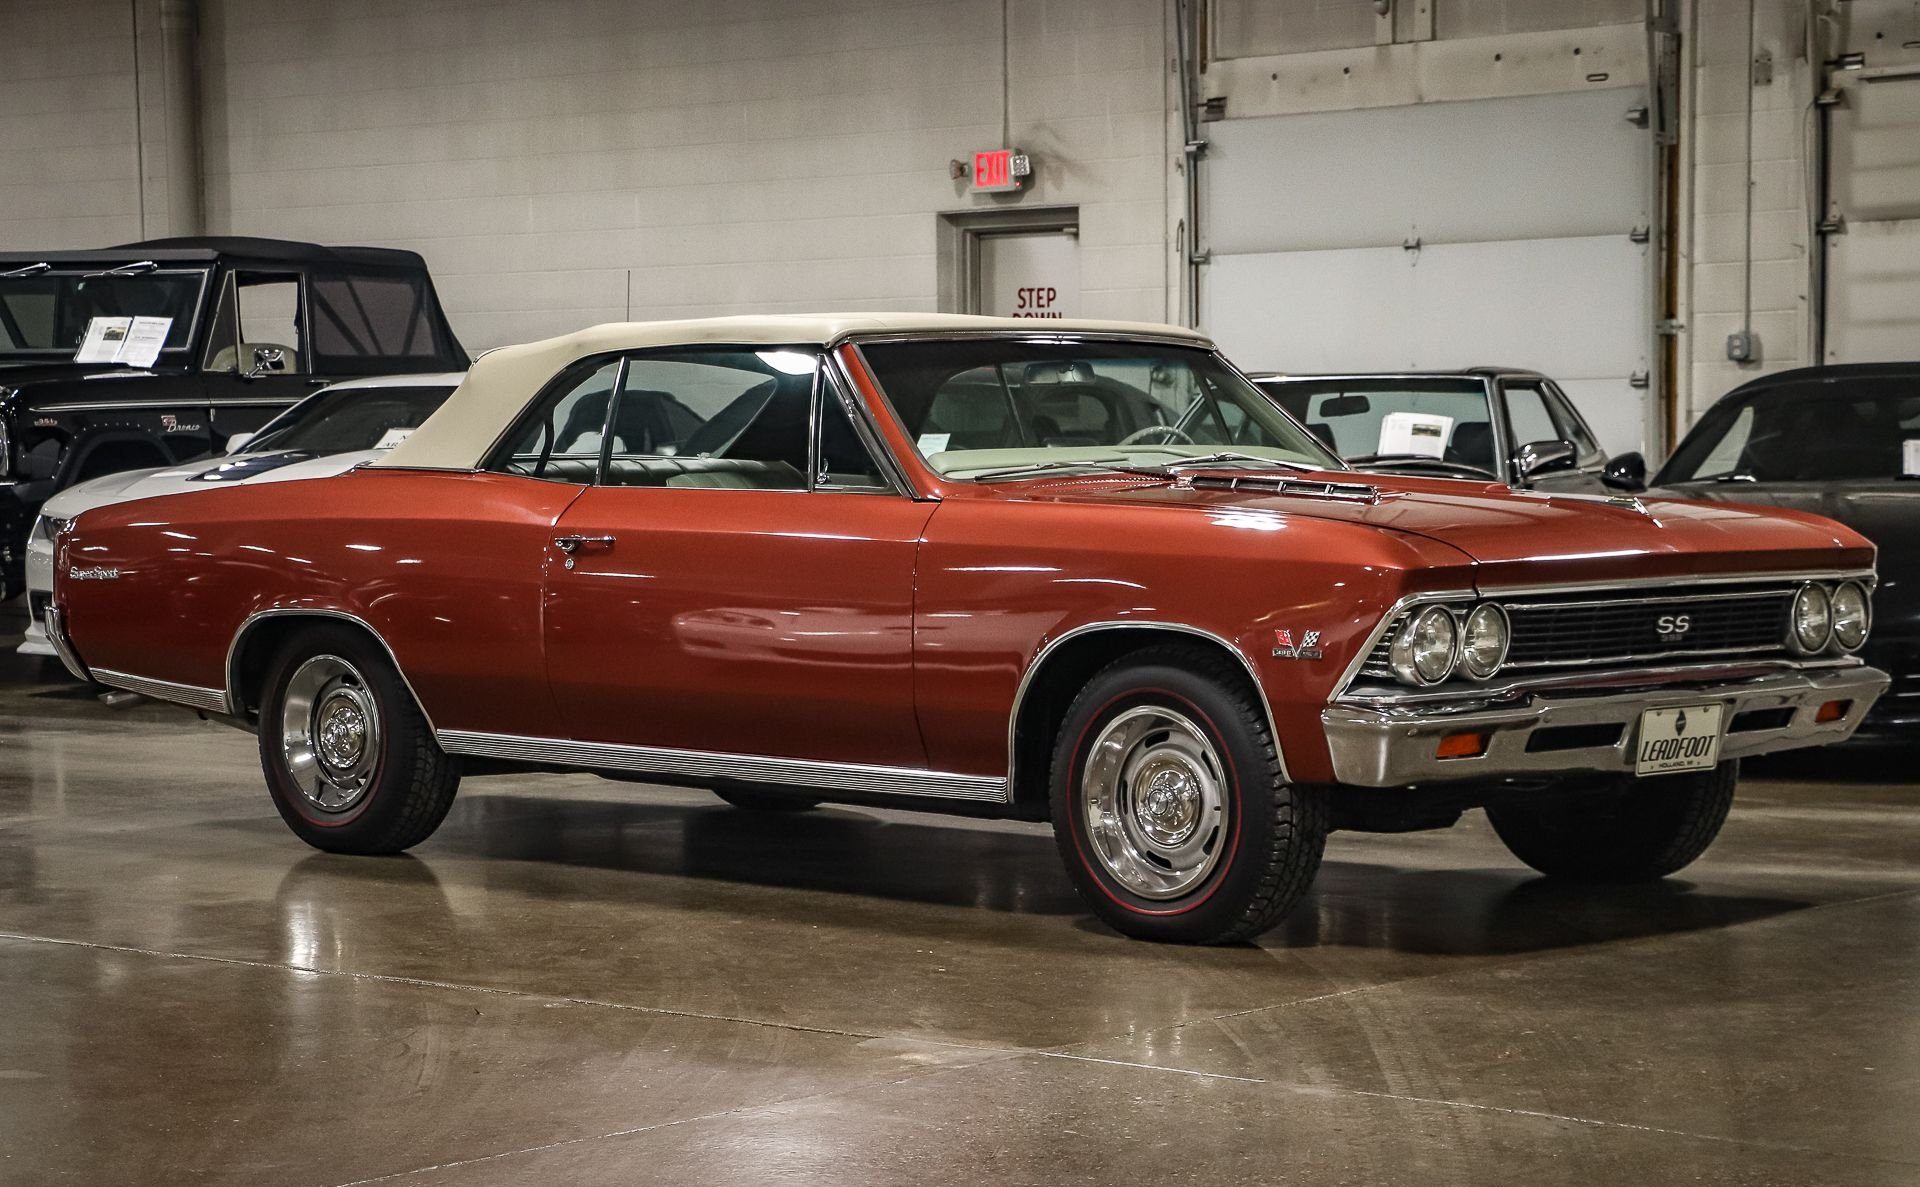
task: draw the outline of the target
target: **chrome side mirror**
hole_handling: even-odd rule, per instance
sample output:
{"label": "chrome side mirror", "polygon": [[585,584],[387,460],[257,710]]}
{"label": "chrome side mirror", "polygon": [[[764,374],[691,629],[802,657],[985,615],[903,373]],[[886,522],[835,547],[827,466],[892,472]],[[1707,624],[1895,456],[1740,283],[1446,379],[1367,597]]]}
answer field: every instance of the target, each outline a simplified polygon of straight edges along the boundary
{"label": "chrome side mirror", "polygon": [[1644,456],[1636,451],[1621,454],[1609,460],[1603,470],[1601,477],[1604,485],[1625,491],[1636,492],[1645,490],[1647,486],[1647,466]]}
{"label": "chrome side mirror", "polygon": [[1512,456],[1512,467],[1517,481],[1526,481],[1540,475],[1574,468],[1577,461],[1577,451],[1571,442],[1560,439],[1536,441],[1520,446]]}
{"label": "chrome side mirror", "polygon": [[251,366],[246,376],[250,378],[275,373],[284,373],[287,368],[284,351],[280,347],[253,347]]}

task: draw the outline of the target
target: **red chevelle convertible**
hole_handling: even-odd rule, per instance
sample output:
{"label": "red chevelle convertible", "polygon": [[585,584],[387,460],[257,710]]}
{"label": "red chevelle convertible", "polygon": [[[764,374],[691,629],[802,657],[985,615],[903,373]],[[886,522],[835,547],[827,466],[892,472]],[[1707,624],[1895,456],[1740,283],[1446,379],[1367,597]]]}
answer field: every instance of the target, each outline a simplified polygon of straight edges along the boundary
{"label": "red chevelle convertible", "polygon": [[1194,333],[1163,327],[893,315],[620,324],[486,354],[443,408],[385,458],[335,478],[160,497],[88,511],[61,533],[51,634],[75,675],[185,705],[257,731],[268,791],[292,830],[320,849],[379,854],[423,842],[446,815],[462,773],[571,768],[706,788],[747,809],[799,809],[829,800],[1051,821],[1069,873],[1095,912],[1128,935],[1189,942],[1244,940],[1275,924],[1309,887],[1330,829],[1438,829],[1481,807],[1517,857],[1548,875],[1591,880],[1662,878],[1701,855],[1726,818],[1741,756],[1845,740],[1888,681],[1854,657],[1869,628],[1873,548],[1850,530],[1812,515],[1715,505],[1515,492],[1489,483],[1355,475]]}

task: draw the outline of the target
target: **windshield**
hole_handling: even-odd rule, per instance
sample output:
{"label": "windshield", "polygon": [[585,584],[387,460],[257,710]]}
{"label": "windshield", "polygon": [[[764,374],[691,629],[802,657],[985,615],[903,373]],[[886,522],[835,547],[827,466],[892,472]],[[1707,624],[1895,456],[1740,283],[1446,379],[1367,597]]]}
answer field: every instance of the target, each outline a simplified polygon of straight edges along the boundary
{"label": "windshield", "polygon": [[1341,469],[1340,464],[1268,398],[1208,351],[1167,345],[1092,341],[1071,343],[1000,339],[866,344],[860,349],[923,459],[941,476],[979,480],[1021,475],[1035,469],[1159,467],[1185,459],[1231,455],[1235,462]]}
{"label": "windshield", "polygon": [[1716,405],[1685,440],[1655,480],[1660,483],[1697,481],[1768,482],[1893,479],[1919,471],[1920,439],[1920,388],[1911,381],[1882,380],[1852,382],[1842,391],[1830,382],[1765,390],[1752,398]]}
{"label": "windshield", "polygon": [[455,388],[449,386],[426,386],[346,388],[323,391],[304,400],[269,423],[238,452],[295,451],[320,455],[394,447],[441,405]]}
{"label": "windshield", "polygon": [[1494,436],[1485,384],[1476,378],[1399,378],[1383,379],[1310,378],[1262,381],[1262,386],[1319,439],[1351,463],[1365,465],[1373,462],[1427,460],[1492,472],[1496,464]]}
{"label": "windshield", "polygon": [[163,350],[180,350],[188,345],[206,274],[203,270],[154,270],[108,275],[96,271],[29,271],[30,264],[14,275],[0,275],[0,355],[73,356],[93,318],[145,316],[171,318]]}

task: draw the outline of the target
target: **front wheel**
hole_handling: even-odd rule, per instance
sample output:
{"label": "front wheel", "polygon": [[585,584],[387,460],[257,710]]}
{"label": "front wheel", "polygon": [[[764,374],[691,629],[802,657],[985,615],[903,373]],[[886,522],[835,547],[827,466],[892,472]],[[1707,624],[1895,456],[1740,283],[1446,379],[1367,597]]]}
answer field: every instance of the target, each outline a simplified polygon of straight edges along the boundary
{"label": "front wheel", "polygon": [[1575,882],[1626,882],[1659,880],[1682,869],[1701,856],[1717,836],[1728,815],[1738,780],[1739,761],[1730,759],[1710,771],[1639,779],[1623,778],[1617,786],[1599,794],[1540,804],[1513,802],[1487,807],[1487,814],[1498,836],[1516,857],[1542,874]]}
{"label": "front wheel", "polygon": [[1076,887],[1098,917],[1132,938],[1213,945],[1251,939],[1275,925],[1303,896],[1320,865],[1328,824],[1325,790],[1286,784],[1265,713],[1240,671],[1209,651],[1185,646],[1151,648],[1118,661],[1095,676],[1070,705],[1055,744],[1050,805],[1056,840]]}
{"label": "front wheel", "polygon": [[276,807],[293,832],[313,847],[332,852],[363,854],[396,853],[424,841],[442,823],[460,783],[457,763],[439,748],[418,705],[381,648],[357,630],[326,624],[301,631],[283,647],[270,671],[259,716],[259,748],[266,781]]}

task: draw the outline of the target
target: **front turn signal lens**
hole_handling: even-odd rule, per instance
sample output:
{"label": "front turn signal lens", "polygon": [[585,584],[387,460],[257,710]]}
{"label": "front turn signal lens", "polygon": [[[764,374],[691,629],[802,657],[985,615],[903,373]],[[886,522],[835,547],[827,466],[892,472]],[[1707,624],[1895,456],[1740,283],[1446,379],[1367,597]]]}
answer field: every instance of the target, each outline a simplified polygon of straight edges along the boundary
{"label": "front turn signal lens", "polygon": [[1490,734],[1485,731],[1467,731],[1448,734],[1441,739],[1436,749],[1435,758],[1440,759],[1473,758],[1485,755],[1490,741]]}
{"label": "front turn signal lens", "polygon": [[1826,702],[1817,710],[1815,717],[1816,724],[1826,724],[1841,720],[1846,716],[1852,705],[1852,700],[1838,700]]}

